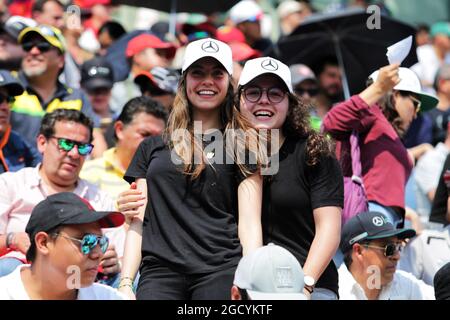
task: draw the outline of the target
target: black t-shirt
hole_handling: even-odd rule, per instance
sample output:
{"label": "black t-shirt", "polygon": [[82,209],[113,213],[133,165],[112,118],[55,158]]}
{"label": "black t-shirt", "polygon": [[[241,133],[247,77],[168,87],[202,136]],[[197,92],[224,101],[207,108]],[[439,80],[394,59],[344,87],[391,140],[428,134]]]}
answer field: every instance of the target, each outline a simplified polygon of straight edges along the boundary
{"label": "black t-shirt", "polygon": [[[338,161],[332,157],[322,157],[316,166],[310,167],[306,165],[306,139],[298,140],[287,138],[280,150],[280,164],[278,173],[265,182],[263,200],[263,210],[262,217],[264,244],[272,242],[289,250],[299,261],[303,267],[315,234],[315,226],[313,214],[314,209],[326,206],[334,206],[343,207],[343,176]],[[332,260],[315,286],[329,289],[338,294],[338,276],[336,267]]]}
{"label": "black t-shirt", "polygon": [[448,226],[449,222],[446,219],[447,207],[448,191],[444,179],[444,174],[446,170],[450,170],[450,155],[448,155],[445,161],[443,169],[441,173],[435,195],[429,220],[432,222],[441,223]]}
{"label": "black t-shirt", "polygon": [[232,164],[213,164],[214,170],[209,164],[199,177],[193,180],[188,176],[182,173],[182,166],[172,163],[171,152],[160,136],[148,138],[141,143],[125,175],[125,179],[130,183],[137,178],[146,178],[148,191],[148,204],[146,208],[143,226],[142,259],[144,263],[156,258],[162,263],[180,273],[191,274],[207,273],[237,266],[242,253],[237,230],[237,167]]}

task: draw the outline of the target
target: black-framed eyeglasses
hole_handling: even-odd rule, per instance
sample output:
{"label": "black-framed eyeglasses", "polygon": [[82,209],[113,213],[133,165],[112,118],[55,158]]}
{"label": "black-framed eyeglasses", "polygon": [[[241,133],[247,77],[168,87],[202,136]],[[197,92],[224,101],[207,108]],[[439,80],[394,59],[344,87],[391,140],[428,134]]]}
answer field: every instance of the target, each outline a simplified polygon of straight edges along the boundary
{"label": "black-framed eyeglasses", "polygon": [[255,86],[250,86],[243,89],[243,93],[246,100],[250,102],[255,103],[259,101],[261,99],[263,92],[266,92],[268,100],[272,103],[277,103],[281,102],[284,98],[286,94],[286,91],[278,87],[264,88],[259,87]]}
{"label": "black-framed eyeglasses", "polygon": [[12,104],[15,100],[16,99],[12,96],[7,96],[0,94],[0,104],[4,103],[5,101],[9,104]]}
{"label": "black-framed eyeglasses", "polygon": [[109,239],[104,235],[100,236],[95,234],[86,234],[80,239],[72,237],[59,233],[55,233],[56,236],[60,236],[80,243],[80,247],[81,251],[84,255],[88,255],[98,244],[103,254],[107,251],[109,244]]}
{"label": "black-framed eyeglasses", "polygon": [[53,138],[57,139],[57,143],[59,148],[66,152],[70,152],[74,147],[76,144],[78,152],[80,156],[86,156],[90,154],[91,153],[94,146],[92,144],[88,143],[83,143],[68,139],[54,136],[50,137]]}
{"label": "black-framed eyeglasses", "polygon": [[403,248],[404,244],[402,243],[389,243],[387,244],[383,247],[371,245],[367,243],[362,244],[367,248],[371,248],[376,249],[383,250],[385,256],[388,257],[395,255],[397,252],[401,252]]}
{"label": "black-framed eyeglasses", "polygon": [[41,42],[26,42],[22,44],[22,47],[25,52],[29,52],[35,47],[37,47],[38,48],[40,52],[44,53],[49,51],[52,47],[53,46],[49,43],[44,41],[39,41]]}
{"label": "black-framed eyeglasses", "polygon": [[294,90],[297,95],[300,96],[304,95],[306,92],[309,96],[313,97],[315,96],[319,93],[319,89],[317,88],[306,89],[300,88],[295,88]]}
{"label": "black-framed eyeglasses", "polygon": [[421,101],[416,98],[415,97],[410,95],[409,97],[412,101],[415,109],[415,111],[417,114],[420,110],[421,106]]}

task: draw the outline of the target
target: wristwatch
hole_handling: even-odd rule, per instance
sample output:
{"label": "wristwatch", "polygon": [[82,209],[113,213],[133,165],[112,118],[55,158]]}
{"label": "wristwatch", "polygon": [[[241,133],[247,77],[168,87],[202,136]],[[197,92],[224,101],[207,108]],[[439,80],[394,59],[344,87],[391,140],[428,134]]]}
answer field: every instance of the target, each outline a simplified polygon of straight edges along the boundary
{"label": "wristwatch", "polygon": [[310,276],[306,275],[305,277],[304,275],[304,288],[311,294],[314,290],[314,286],[316,282],[314,278]]}

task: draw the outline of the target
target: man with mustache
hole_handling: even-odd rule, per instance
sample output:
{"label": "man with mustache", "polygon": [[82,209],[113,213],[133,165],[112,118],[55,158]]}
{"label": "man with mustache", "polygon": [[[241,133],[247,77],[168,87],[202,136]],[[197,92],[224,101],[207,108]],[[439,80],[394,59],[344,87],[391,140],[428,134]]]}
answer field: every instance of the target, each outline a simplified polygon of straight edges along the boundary
{"label": "man with mustache", "polygon": [[124,223],[124,216],[118,212],[98,212],[93,209],[89,202],[70,192],[63,192],[50,196],[41,202],[33,209],[31,217],[26,227],[27,234],[31,240],[31,246],[27,253],[27,259],[32,264],[19,266],[13,273],[0,279],[0,300],[109,300],[124,299],[125,297],[114,289],[100,284],[94,283],[99,265],[108,245],[109,240],[102,232],[101,228],[118,227]]}
{"label": "man with mustache", "polygon": [[395,229],[393,225],[387,221],[383,214],[376,212],[364,212],[355,216],[343,226],[340,247],[344,255],[344,264],[339,269],[339,291],[340,299],[347,300],[434,300],[434,292],[432,287],[415,278],[412,274],[397,269],[397,264],[400,258],[400,252],[404,245],[403,240],[414,237],[416,233],[413,229]]}
{"label": "man with mustache", "polygon": [[[50,195],[62,192],[72,192],[88,200],[96,210],[109,211],[114,210],[114,203],[108,194],[101,191],[95,186],[79,178],[79,173],[86,158],[92,150],[92,121],[78,110],[58,109],[50,113],[46,114],[43,119],[37,139],[38,150],[42,155],[42,163],[35,167],[25,168],[13,173],[9,172],[0,175],[0,277],[10,273],[19,265],[27,261],[25,255],[30,245],[30,239],[24,228],[30,218],[31,212],[36,205]],[[112,284],[120,271],[119,259],[122,255],[125,235],[123,227],[111,229],[108,233],[111,243],[102,260],[103,274],[109,279],[107,283]]]}

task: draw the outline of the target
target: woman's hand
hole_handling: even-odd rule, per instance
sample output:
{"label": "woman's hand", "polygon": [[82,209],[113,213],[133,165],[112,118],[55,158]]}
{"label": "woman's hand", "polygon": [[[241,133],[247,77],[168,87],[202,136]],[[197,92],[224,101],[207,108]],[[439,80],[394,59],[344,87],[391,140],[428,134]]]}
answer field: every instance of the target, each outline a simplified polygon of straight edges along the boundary
{"label": "woman's hand", "polygon": [[139,212],[138,209],[147,203],[145,202],[146,196],[143,195],[141,191],[137,190],[137,186],[135,182],[133,182],[130,187],[130,189],[120,193],[117,199],[117,208],[120,212],[126,216],[127,221],[130,221],[133,217],[137,216]]}
{"label": "woman's hand", "polygon": [[376,103],[384,96],[396,86],[400,82],[399,73],[399,64],[392,64],[379,69],[379,73],[377,78],[375,82],[359,94],[360,98],[364,101],[370,106],[374,105]]}
{"label": "woman's hand", "polygon": [[399,74],[399,64],[393,64],[386,66],[379,69],[379,74],[376,81],[375,80],[374,85],[378,87],[379,90],[385,94],[392,90],[400,81]]}
{"label": "woman's hand", "polygon": [[125,295],[131,300],[136,300],[136,297],[131,285],[119,285],[118,291]]}

